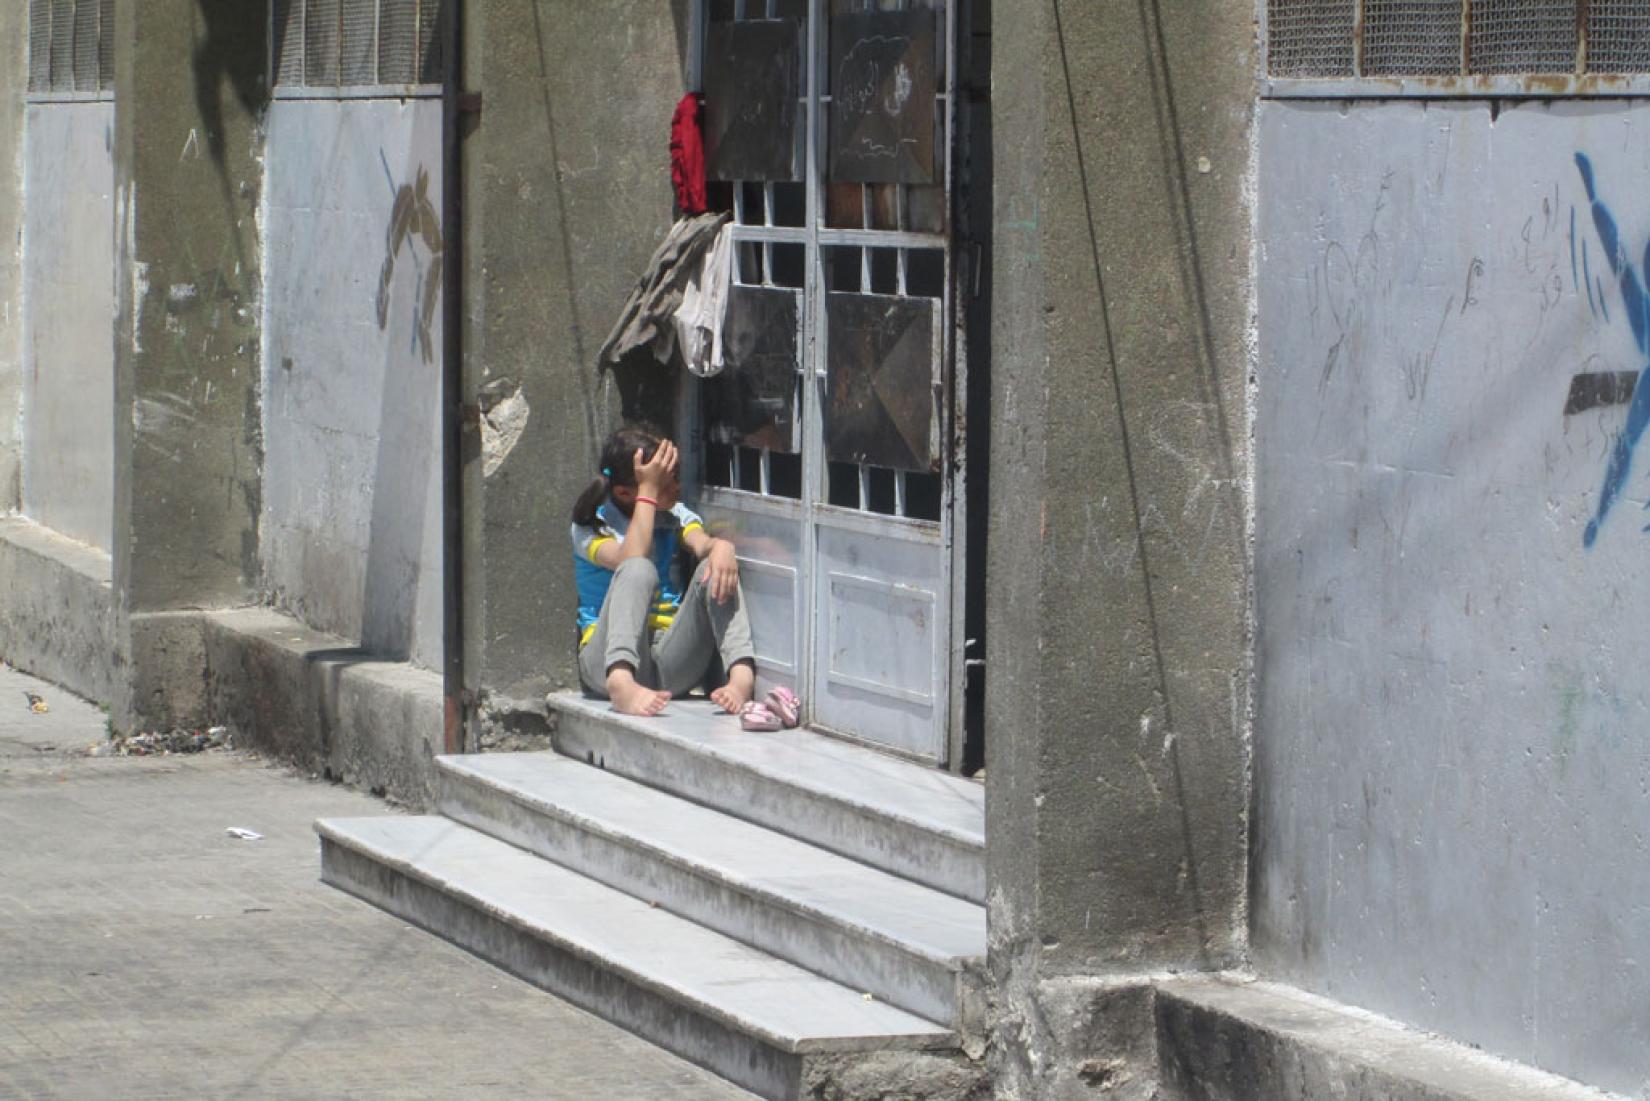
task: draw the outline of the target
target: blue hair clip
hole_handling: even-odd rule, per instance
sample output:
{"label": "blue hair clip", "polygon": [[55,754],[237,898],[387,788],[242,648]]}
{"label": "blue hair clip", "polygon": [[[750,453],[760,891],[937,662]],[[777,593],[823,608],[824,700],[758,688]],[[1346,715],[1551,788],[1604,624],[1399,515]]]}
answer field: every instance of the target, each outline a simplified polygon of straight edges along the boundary
{"label": "blue hair clip", "polygon": [[611,479],[612,475],[612,470],[608,467],[603,467],[601,472],[604,477]]}

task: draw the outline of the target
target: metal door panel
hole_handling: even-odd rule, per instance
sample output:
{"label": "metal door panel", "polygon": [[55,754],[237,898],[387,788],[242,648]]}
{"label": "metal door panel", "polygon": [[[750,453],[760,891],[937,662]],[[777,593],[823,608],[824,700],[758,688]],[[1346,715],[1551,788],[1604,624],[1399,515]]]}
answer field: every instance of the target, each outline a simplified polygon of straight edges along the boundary
{"label": "metal door panel", "polygon": [[[759,681],[790,683],[804,696],[807,722],[939,764],[947,758],[952,699],[954,500],[951,479],[952,256],[945,211],[951,192],[955,49],[953,0],[908,0],[885,17],[864,0],[729,0],[706,8],[706,42],[723,43],[787,15],[800,18],[800,183],[742,164],[731,189],[735,292],[754,302],[800,294],[799,338],[794,347],[798,384],[791,434],[750,431],[764,398],[793,393],[782,385],[791,350],[774,345],[761,388],[722,384],[722,401],[697,398],[706,519],[735,540],[757,645]],[[932,113],[935,134],[920,166],[865,173],[838,163],[852,183],[831,180],[829,65],[833,29],[863,39],[888,23],[912,41],[878,63],[920,67],[924,79],[892,82],[914,96],[885,119],[859,118],[858,128],[874,134],[920,126]],[[705,73],[707,113],[732,117],[764,94],[730,73]],[[726,51],[710,50],[711,65],[738,64]]]}
{"label": "metal door panel", "polygon": [[801,557],[799,508],[793,503],[711,488],[705,494],[701,510],[711,531],[734,541],[740,565],[741,586],[751,621],[759,684],[764,690],[780,683],[797,690],[799,659],[797,624],[805,621],[802,591],[799,582]]}
{"label": "metal door panel", "polygon": [[816,624],[821,636],[813,682],[815,723],[937,762],[945,757],[947,699],[943,689],[950,599],[944,549],[936,538],[924,538],[920,530],[874,534],[819,525],[816,529]]}

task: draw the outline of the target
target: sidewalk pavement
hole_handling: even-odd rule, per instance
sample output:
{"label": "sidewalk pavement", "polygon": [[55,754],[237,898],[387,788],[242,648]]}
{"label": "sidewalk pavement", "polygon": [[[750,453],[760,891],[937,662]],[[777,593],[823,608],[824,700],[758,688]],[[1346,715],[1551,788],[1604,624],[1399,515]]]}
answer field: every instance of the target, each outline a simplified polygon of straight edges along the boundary
{"label": "sidewalk pavement", "polygon": [[[90,758],[81,752],[107,737],[104,712],[55,687],[0,667],[0,1097],[94,1099],[207,1098],[509,1098],[733,1101],[750,1095],[427,934],[319,882],[315,817],[393,813],[379,800],[225,749],[187,756]],[[31,713],[26,691],[43,697],[51,711]],[[236,840],[228,827],[250,828],[262,840]]]}

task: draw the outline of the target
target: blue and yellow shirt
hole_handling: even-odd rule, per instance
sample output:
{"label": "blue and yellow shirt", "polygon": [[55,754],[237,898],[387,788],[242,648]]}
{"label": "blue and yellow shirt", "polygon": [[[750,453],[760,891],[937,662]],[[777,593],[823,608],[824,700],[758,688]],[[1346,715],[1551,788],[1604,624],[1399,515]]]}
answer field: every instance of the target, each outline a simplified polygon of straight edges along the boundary
{"label": "blue and yellow shirt", "polygon": [[[576,582],[579,599],[578,620],[581,646],[591,638],[614,573],[596,563],[596,553],[604,542],[624,540],[630,519],[610,499],[597,509],[598,528],[594,529],[577,524],[571,526]],[[678,502],[671,510],[656,514],[652,553],[659,579],[659,586],[649,624],[656,631],[670,626],[683,595],[672,576],[672,565],[680,536],[695,528],[704,526],[701,517]]]}

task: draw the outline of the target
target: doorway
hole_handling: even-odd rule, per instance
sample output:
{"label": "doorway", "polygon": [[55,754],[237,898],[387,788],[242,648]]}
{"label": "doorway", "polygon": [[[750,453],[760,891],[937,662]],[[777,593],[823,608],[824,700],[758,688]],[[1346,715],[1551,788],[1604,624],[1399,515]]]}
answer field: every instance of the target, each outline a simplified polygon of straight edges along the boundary
{"label": "doorway", "polygon": [[756,638],[761,681],[791,685],[804,697],[812,726],[938,765],[960,763],[965,710],[966,444],[966,342],[958,325],[959,254],[955,247],[957,95],[957,0],[915,0],[895,6],[854,0],[706,0],[699,10],[708,174],[733,214],[733,279],[724,339],[729,365],[721,375],[689,386],[687,430],[706,518],[734,535]]}

